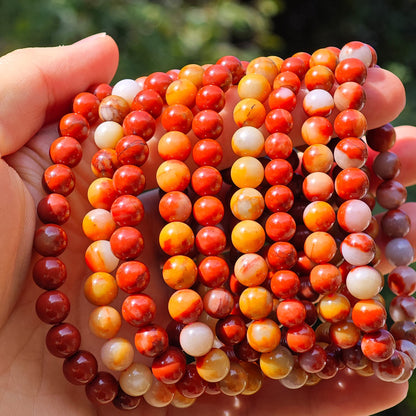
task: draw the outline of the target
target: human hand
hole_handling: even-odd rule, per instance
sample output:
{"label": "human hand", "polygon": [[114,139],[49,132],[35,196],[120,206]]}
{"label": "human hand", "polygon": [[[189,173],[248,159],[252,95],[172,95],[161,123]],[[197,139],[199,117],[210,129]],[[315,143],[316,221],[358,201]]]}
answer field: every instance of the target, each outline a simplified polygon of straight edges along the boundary
{"label": "human hand", "polygon": [[[2,414],[53,414],[60,411],[67,415],[115,415],[120,413],[111,406],[104,406],[96,410],[83,396],[82,388],[70,385],[62,375],[61,360],[48,354],[43,344],[47,327],[37,319],[34,309],[35,300],[42,291],[33,284],[29,266],[38,256],[32,256],[32,244],[35,225],[35,204],[43,195],[40,179],[45,168],[50,164],[48,153],[49,145],[57,136],[56,121],[69,106],[72,96],[94,84],[110,81],[116,69],[118,56],[115,44],[109,37],[99,36],[68,47],[49,49],[23,50],[2,58],[0,62],[2,77],[0,112],[0,153],[4,156],[0,163],[0,187],[3,197],[0,202],[2,236],[0,240],[0,288],[3,298],[0,308],[0,350],[3,356],[0,378],[3,393],[0,408]],[[259,413],[302,415],[310,413],[330,414],[341,409],[347,415],[367,415],[391,406],[405,398],[407,384],[386,384],[373,377],[360,377],[343,372],[334,379],[320,382],[317,386],[295,390],[288,390],[275,381],[267,380],[256,396],[235,398],[224,396],[199,398],[189,412],[200,411],[202,415],[214,412],[225,415]],[[92,143],[85,143],[84,159],[76,169],[77,189],[70,197],[72,210],[71,219],[66,226],[70,243],[62,258],[68,266],[68,278],[62,290],[70,297],[72,306],[68,321],[75,324],[82,333],[82,347],[99,355],[99,346],[88,330],[87,317],[92,307],[83,299],[83,280],[89,273],[83,261],[84,251],[88,244],[79,226],[89,207],[85,197],[87,187],[93,178],[88,162],[94,151]],[[370,129],[385,124],[397,116],[404,104],[404,95],[401,83],[391,73],[373,69],[366,83],[368,101],[365,107]],[[155,210],[148,209],[145,220],[140,227],[147,244],[142,257],[149,268],[152,276],[158,276],[160,259],[156,229],[162,222]],[[403,165],[400,181],[407,185],[416,184],[416,171],[409,157],[416,145],[416,128],[402,127],[397,130],[398,139],[393,151],[399,154]],[[166,307],[169,291],[160,279],[153,279],[146,292],[155,299],[159,307],[157,320],[162,323],[168,320]],[[226,130],[221,139],[226,156],[221,167],[228,167],[233,159],[225,139],[234,128],[231,116],[233,102],[237,99],[235,90],[228,93],[227,107],[224,111]],[[159,161],[154,157],[144,167],[150,185]],[[154,207],[158,198],[157,191],[143,194],[145,208]],[[139,405],[143,415],[166,415],[167,410]],[[407,204],[404,208],[412,217],[416,217],[414,204]],[[169,414],[187,414],[182,410],[169,408]],[[386,103],[384,112],[376,111],[381,100]],[[414,227],[409,236],[412,242],[416,240]],[[155,150],[155,139],[148,143]],[[388,264],[384,263],[384,271],[388,270]]]}

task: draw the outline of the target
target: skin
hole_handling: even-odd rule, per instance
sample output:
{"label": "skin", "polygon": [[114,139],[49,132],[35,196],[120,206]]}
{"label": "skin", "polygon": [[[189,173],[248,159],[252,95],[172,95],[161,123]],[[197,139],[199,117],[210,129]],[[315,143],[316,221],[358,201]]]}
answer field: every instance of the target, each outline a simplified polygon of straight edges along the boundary
{"label": "skin", "polygon": [[[85,397],[82,387],[71,386],[62,375],[61,360],[50,355],[43,344],[48,327],[39,320],[34,311],[35,302],[42,290],[35,286],[31,277],[30,266],[39,256],[32,253],[32,242],[36,221],[36,204],[44,195],[40,180],[43,170],[50,164],[48,153],[49,145],[57,136],[57,119],[70,110],[71,97],[95,84],[111,81],[118,65],[118,51],[113,39],[104,35],[97,35],[72,45],[63,47],[19,50],[0,58],[0,72],[2,81],[0,85],[0,164],[0,230],[0,354],[0,414],[12,414],[17,416],[54,414],[58,411],[65,416],[117,415],[123,414],[110,405],[95,409]],[[156,409],[143,404],[134,414],[147,415],[186,415],[196,411],[202,416],[214,413],[220,415],[279,414],[302,415],[306,414],[324,416],[336,413],[350,416],[371,414],[399,403],[406,396],[408,384],[387,384],[373,377],[359,377],[344,371],[335,378],[301,390],[288,390],[275,381],[265,381],[262,390],[254,396],[234,398],[221,395],[214,398],[206,395],[187,411],[171,407]],[[79,226],[85,213],[90,209],[85,197],[86,190],[93,177],[88,163],[94,151],[93,146],[87,144],[84,150],[84,159],[76,169],[77,189],[70,197],[72,212],[71,219],[65,226],[71,244],[61,257],[68,266],[68,278],[62,289],[71,298],[71,310],[68,320],[79,328],[82,334],[82,346],[99,356],[99,343],[88,331],[87,317],[92,308],[83,298],[83,281],[89,273],[82,259],[88,243]],[[371,69],[366,86],[367,94],[366,115],[371,129],[394,119],[404,107],[405,99],[403,85],[392,73],[378,69]],[[393,150],[399,154],[403,167],[399,179],[408,186],[416,183],[416,172],[411,156],[416,150],[416,127],[404,126],[397,129],[397,142]],[[147,246],[142,256],[154,277],[159,274],[158,228],[161,224],[158,213],[148,209],[141,228]],[[146,292],[152,296],[158,305],[156,321],[162,324],[168,319],[166,307],[168,292],[161,278],[152,280]],[[225,147],[225,157],[221,167],[229,166],[233,159],[225,144],[225,139],[235,128],[231,119],[232,105],[237,99],[235,90],[228,93],[228,106],[223,112],[226,128],[220,140]],[[153,187],[152,177],[159,162],[155,154],[155,138],[149,142],[152,155],[145,167],[149,188]],[[143,195],[145,207],[155,206],[158,197],[157,192],[148,192]],[[407,203],[404,208],[413,219],[416,215],[416,203]],[[297,146],[302,145],[297,124],[292,135]],[[414,226],[408,237],[414,245],[416,239]],[[385,273],[392,267],[384,260],[381,268]],[[126,329],[120,334],[128,336],[133,331]]]}

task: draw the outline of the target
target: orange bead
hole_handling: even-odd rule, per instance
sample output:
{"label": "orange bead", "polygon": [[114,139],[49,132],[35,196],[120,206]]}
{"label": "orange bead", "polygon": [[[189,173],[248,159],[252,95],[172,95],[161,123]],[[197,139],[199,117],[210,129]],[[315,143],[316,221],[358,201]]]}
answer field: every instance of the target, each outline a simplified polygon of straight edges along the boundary
{"label": "orange bead", "polygon": [[251,156],[243,156],[236,160],[233,164],[231,168],[231,178],[233,182],[237,187],[242,188],[255,188],[259,186],[263,180],[264,176],[264,168],[260,161],[256,158]]}
{"label": "orange bead", "polygon": [[305,225],[309,230],[313,232],[318,231],[329,231],[335,223],[336,218],[335,211],[329,203],[322,201],[315,201],[307,205],[303,213],[303,220]]}
{"label": "orange bead", "polygon": [[312,287],[315,291],[321,294],[325,294],[335,292],[339,289],[343,281],[341,271],[334,265],[329,263],[325,263],[314,266],[311,271],[309,277]]}
{"label": "orange bead", "polygon": [[326,144],[330,141],[332,136],[333,130],[332,124],[325,117],[319,116],[312,116],[307,119],[303,124],[301,130],[302,137],[305,142],[309,145],[316,144]]}
{"label": "orange bead", "polygon": [[116,297],[118,292],[117,284],[115,278],[111,274],[104,272],[96,272],[89,276],[85,282],[84,287],[84,293],[88,301],[95,305],[107,305],[113,301]]}
{"label": "orange bead", "polygon": [[156,174],[156,178],[159,188],[166,192],[177,191],[184,191],[190,183],[191,177],[190,171],[187,165],[183,162],[179,160],[167,160],[161,164],[157,170]]}
{"label": "orange bead", "polygon": [[259,100],[252,98],[245,98],[237,103],[233,111],[233,116],[234,120],[238,127],[247,126],[252,126],[256,128],[261,127],[266,117],[266,111],[264,106]]}
{"label": "orange bead", "polygon": [[305,170],[310,173],[319,172],[328,172],[332,168],[334,160],[333,155],[329,147],[322,144],[312,144],[305,150],[303,156],[302,161],[302,165]]}
{"label": "orange bead", "polygon": [[311,234],[306,238],[304,245],[304,250],[306,255],[313,261],[318,264],[330,262],[335,255],[337,250],[337,246],[334,238],[329,234],[325,232],[318,231]]}
{"label": "orange bead", "polygon": [[236,224],[232,231],[231,236],[232,243],[237,250],[243,253],[254,253],[260,250],[263,246],[265,242],[265,232],[262,226],[258,222],[251,220],[243,220]]}
{"label": "orange bead", "polygon": [[229,372],[231,364],[229,359],[226,353],[222,350],[217,348],[213,348],[210,352],[205,355],[201,357],[197,357],[196,361],[196,365],[197,371],[201,378],[208,382],[213,383],[219,382],[225,378]]}
{"label": "orange bead", "polygon": [[257,190],[253,188],[241,188],[234,193],[231,198],[230,203],[230,207],[233,214],[237,219],[242,220],[255,220],[261,216],[264,210],[265,204],[264,199],[261,193]]}
{"label": "orange bead", "polygon": [[266,260],[261,256],[255,253],[246,253],[239,257],[235,263],[234,268],[234,272],[235,276],[239,282],[245,286],[257,286],[262,284],[265,280],[268,275],[268,266]]}
{"label": "orange bead", "polygon": [[273,298],[270,292],[266,289],[260,286],[255,287],[250,287],[244,290],[241,294],[239,300],[239,307],[241,312],[247,317],[254,320],[266,318],[271,312],[273,307]]}
{"label": "orange bead", "polygon": [[114,308],[110,306],[99,306],[91,312],[89,319],[89,328],[92,333],[99,338],[108,339],[115,337],[121,327],[121,316],[119,312]]}
{"label": "orange bead", "polygon": [[165,225],[160,232],[159,237],[159,242],[160,246],[164,252],[171,256],[178,255],[185,255],[190,252],[193,247],[194,247],[195,237],[191,227],[186,224],[182,222],[175,221]]}
{"label": "orange bead", "polygon": [[168,302],[168,310],[171,317],[176,321],[186,324],[197,321],[203,310],[203,302],[201,297],[196,291],[189,289],[182,289],[178,290],[172,294]]}
{"label": "orange bead", "polygon": [[238,94],[241,99],[248,98],[252,98],[256,99],[261,102],[266,101],[271,91],[271,86],[269,82],[266,77],[260,74],[254,73],[249,73],[242,78],[239,82],[238,87]]}
{"label": "orange bead", "polygon": [[338,58],[337,56],[331,49],[327,48],[320,48],[312,53],[310,60],[310,66],[311,68],[317,65],[323,65],[327,67],[332,71],[334,72],[338,62]]}
{"label": "orange bead", "polygon": [[339,322],[344,320],[348,317],[351,308],[350,303],[347,298],[343,295],[339,293],[334,293],[323,296],[319,303],[319,312],[321,316],[324,320],[332,323]]}
{"label": "orange bead", "polygon": [[195,64],[189,64],[185,66],[179,71],[178,78],[181,79],[186,79],[192,82],[198,89],[202,87],[202,81],[204,70],[202,66]]}
{"label": "orange bead", "polygon": [[275,349],[267,353],[263,353],[260,358],[260,365],[261,369],[266,376],[272,379],[281,379],[287,376],[291,371],[295,363],[294,358],[292,354],[289,349],[281,345],[280,345]]}
{"label": "orange bead", "polygon": [[280,65],[278,69],[275,63],[275,59],[272,59],[268,57],[259,57],[250,61],[246,69],[246,73],[249,74],[253,73],[260,74],[267,78],[267,79],[271,85],[280,70]]}
{"label": "orange bead", "polygon": [[190,108],[194,105],[197,92],[197,87],[190,80],[185,78],[181,78],[172,82],[167,89],[165,98],[168,105],[180,104],[186,106]]}
{"label": "orange bead", "polygon": [[112,179],[108,178],[98,178],[91,183],[88,189],[87,196],[89,203],[95,208],[101,208],[106,210],[110,210],[111,206],[115,199],[119,196],[114,186]]}
{"label": "orange bead", "polygon": [[329,331],[330,339],[334,344],[340,348],[344,349],[351,348],[357,344],[361,336],[360,329],[352,322],[346,320],[331,324]]}
{"label": "orange bead", "polygon": [[94,241],[101,240],[108,240],[116,228],[116,224],[110,212],[106,210],[102,209],[95,209],[88,212],[85,216],[82,223],[82,228],[85,235],[90,239]]}
{"label": "orange bead", "polygon": [[271,319],[258,319],[260,320],[255,320],[249,324],[247,331],[247,340],[250,346],[255,350],[262,353],[268,353],[276,349],[280,342],[281,336],[281,332],[279,327],[277,323]]}
{"label": "orange bead", "polygon": [[98,240],[90,244],[85,253],[85,260],[88,267],[94,272],[106,272],[111,273],[116,268],[119,263],[119,259],[112,253],[110,242],[107,240]]}
{"label": "orange bead", "polygon": [[181,255],[177,255],[169,258],[165,263],[163,267],[162,275],[165,282],[168,286],[176,290],[183,289],[187,289],[193,286],[196,281],[197,277],[197,267],[194,261],[189,257]]}
{"label": "orange bead", "polygon": [[171,131],[164,134],[160,139],[158,143],[158,152],[161,157],[165,160],[176,159],[181,161],[185,161],[190,154],[192,147],[189,137],[185,134],[179,131]]}

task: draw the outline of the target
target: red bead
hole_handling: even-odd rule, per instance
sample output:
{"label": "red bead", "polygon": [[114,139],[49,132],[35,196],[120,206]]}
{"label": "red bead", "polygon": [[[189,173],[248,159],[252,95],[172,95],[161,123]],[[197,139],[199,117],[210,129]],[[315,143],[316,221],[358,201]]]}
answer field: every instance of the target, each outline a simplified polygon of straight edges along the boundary
{"label": "red bead", "polygon": [[207,195],[208,196],[203,196],[196,200],[193,206],[193,215],[195,219],[200,225],[207,226],[212,226],[216,225],[221,222],[224,216],[224,207],[221,201],[217,198],[213,196]]}
{"label": "red bead", "polygon": [[66,319],[69,313],[70,309],[70,305],[68,297],[63,293],[59,291],[55,290],[51,290],[41,294],[38,298],[36,302],[36,311],[39,318],[44,322],[50,324],[56,324],[61,322]]}
{"label": "red bead", "polygon": [[122,315],[126,322],[134,326],[139,327],[149,324],[153,321],[156,311],[156,304],[150,296],[143,294],[138,294],[134,295],[131,295],[125,298],[122,305]]}
{"label": "red bead", "polygon": [[199,263],[198,268],[198,277],[201,283],[208,287],[212,288],[219,287],[228,279],[230,271],[227,262],[223,258],[216,256],[207,256]]}
{"label": "red bead", "polygon": [[179,348],[173,347],[169,347],[168,349],[153,360],[152,367],[152,372],[156,379],[161,381],[166,384],[173,384],[179,381],[185,373],[186,369],[186,359],[184,354]]}
{"label": "red bead", "polygon": [[362,85],[365,81],[367,77],[367,68],[364,63],[360,60],[356,58],[348,58],[339,62],[335,70],[335,75],[336,81],[340,84],[347,82],[355,82]]}
{"label": "red bead", "polygon": [[293,245],[287,242],[274,242],[269,248],[267,254],[267,259],[271,267],[276,270],[283,270],[292,268],[296,264],[297,258],[297,254],[296,250]]}
{"label": "red bead", "polygon": [[388,123],[384,125],[375,129],[368,130],[366,133],[366,140],[369,147],[374,150],[378,152],[385,152],[391,149],[395,143],[396,139],[396,134],[395,129],[392,124]]}
{"label": "red bead", "polygon": [[331,69],[326,66],[322,65],[315,65],[309,69],[305,75],[304,81],[305,85],[308,90],[318,89],[322,89],[326,91],[331,91],[333,85],[335,81],[335,76]]}
{"label": "red bead", "polygon": [[368,192],[369,188],[369,181],[368,177],[364,171],[357,168],[348,168],[341,171],[337,176],[335,180],[335,191],[337,192],[338,196],[345,200],[354,199],[360,199]]}
{"label": "red bead", "polygon": [[357,110],[353,109],[348,109],[340,112],[336,117],[334,121],[334,130],[337,136],[341,139],[348,137],[352,137],[361,138],[365,133],[367,129],[367,121],[365,117],[362,113]]}
{"label": "red bead", "polygon": [[142,235],[140,231],[133,227],[128,226],[124,226],[119,228],[115,230],[110,238],[111,249],[115,256],[123,260],[132,260],[137,257],[141,254],[144,248],[144,240]]}
{"label": "red bead", "polygon": [[204,139],[197,142],[194,146],[192,150],[192,156],[195,162],[199,166],[210,166],[215,167],[219,165],[222,160],[223,156],[223,151],[220,143],[213,139]]}
{"label": "red bead", "polygon": [[185,222],[190,216],[192,212],[192,204],[189,198],[185,193],[178,191],[172,191],[167,193],[160,199],[159,204],[159,212],[161,216],[164,220],[168,222],[172,222],[176,221]]}
{"label": "red bead", "polygon": [[352,319],[355,325],[363,331],[365,332],[369,332],[377,330],[383,327],[385,324],[387,316],[386,310],[382,304],[376,300],[370,299],[366,300],[361,300],[355,303],[352,309]]}
{"label": "red bead", "polygon": [[267,191],[265,195],[265,203],[268,209],[273,212],[288,212],[293,205],[294,201],[294,197],[293,193],[287,186],[283,185],[277,185],[270,187]]}
{"label": "red bead", "polygon": [[35,233],[33,246],[36,251],[40,254],[44,256],[51,256],[53,257],[58,256],[64,252],[67,246],[68,241],[66,233],[59,225],[51,224],[47,224],[38,228]]}
{"label": "red bead", "polygon": [[169,345],[169,340],[168,335],[165,329],[158,325],[154,324],[150,324],[139,328],[135,336],[135,345],[138,351],[142,354],[147,357],[155,357],[166,351]]}
{"label": "red bead", "polygon": [[68,136],[72,137],[82,143],[89,135],[90,127],[88,122],[86,118],[80,114],[74,113],[69,113],[62,117],[59,123],[59,129],[61,136]]}
{"label": "red bead", "polygon": [[118,383],[114,376],[107,372],[98,372],[94,379],[87,384],[85,389],[87,397],[93,404],[98,405],[102,405],[107,404],[113,401],[117,395],[119,387]]}
{"label": "red bead", "polygon": [[106,97],[112,94],[112,86],[106,83],[100,83],[102,84],[95,85],[91,90],[92,93],[97,96],[97,97],[100,101]]}
{"label": "red bead", "polygon": [[157,91],[150,89],[144,89],[137,94],[133,100],[131,107],[132,111],[140,110],[148,112],[152,117],[156,119],[162,113],[163,107],[163,98],[159,95]]}
{"label": "red bead", "polygon": [[283,133],[274,133],[268,136],[265,141],[264,149],[268,157],[272,159],[285,159],[289,158],[292,153],[293,147],[292,142],[289,136]]}
{"label": "red bead", "polygon": [[65,281],[67,276],[66,266],[60,259],[53,257],[41,257],[35,264],[32,271],[33,277],[34,282],[41,288],[47,290],[51,290],[59,288]]}
{"label": "red bead", "polygon": [[206,226],[199,230],[195,237],[195,244],[199,252],[204,255],[209,256],[213,256],[218,255],[225,249],[226,245],[226,237],[224,231],[217,227],[213,226]]}
{"label": "red bead", "polygon": [[79,332],[77,328],[71,324],[67,323],[62,323],[57,325],[50,328],[46,336],[46,345],[50,353],[55,356],[61,358],[65,358],[73,355],[79,349],[81,342],[81,337]]}
{"label": "red bead", "polygon": [[117,156],[117,152],[113,149],[106,148],[98,150],[94,155],[91,160],[91,169],[95,176],[99,177],[103,177],[112,178],[115,172],[120,164]]}
{"label": "red bead", "polygon": [[222,134],[223,128],[223,119],[216,111],[212,110],[202,110],[197,113],[194,117],[192,123],[192,129],[195,135],[200,139],[216,139]]}
{"label": "red bead", "polygon": [[124,165],[119,168],[115,172],[113,177],[113,181],[114,187],[119,194],[128,194],[136,196],[142,193],[145,187],[145,176],[141,168],[137,166],[133,165]]}
{"label": "red bead", "polygon": [[326,263],[317,265],[311,270],[309,278],[313,289],[317,292],[321,294],[326,294],[335,292],[341,287],[342,281],[342,276],[340,271],[335,265],[331,264],[324,264]]}
{"label": "red bead", "polygon": [[287,134],[292,130],[293,126],[293,118],[290,112],[284,109],[278,108],[270,111],[267,115],[265,120],[265,124],[267,131],[271,134],[279,132]]}
{"label": "red bead", "polygon": [[139,166],[143,165],[146,161],[148,157],[149,153],[149,149],[147,144],[145,140],[138,136],[133,135],[129,135],[122,138],[117,144],[115,150],[116,150],[119,162],[124,165],[134,165]]}
{"label": "red bead", "polygon": [[211,110],[219,112],[224,108],[225,104],[225,95],[223,90],[219,86],[213,85],[206,85],[198,90],[196,97],[196,102],[195,100],[196,105],[200,111],[205,110]]}
{"label": "red bead", "polygon": [[80,162],[82,158],[82,148],[79,142],[75,139],[71,137],[67,136],[63,136],[56,139],[51,145],[49,151],[50,157],[53,163],[58,164],[62,164],[72,168]]}
{"label": "red bead", "polygon": [[197,371],[195,363],[191,363],[186,366],[185,373],[181,379],[176,383],[176,387],[179,392],[183,395],[188,398],[195,398],[201,396],[205,391],[207,386],[207,382],[200,377]]}
{"label": "red bead", "polygon": [[129,294],[133,294],[141,292],[146,289],[150,281],[150,274],[148,269],[146,265],[141,262],[137,261],[128,261],[121,264],[118,268],[116,274],[116,279],[118,287],[125,292]]}
{"label": "red bead", "polygon": [[295,326],[301,324],[305,321],[306,317],[306,309],[304,303],[297,299],[291,299],[289,298],[282,301],[278,304],[276,312],[277,314],[277,318],[281,324],[287,327]]}
{"label": "red bead", "polygon": [[161,117],[161,121],[163,128],[167,131],[178,131],[182,132],[186,134],[191,130],[193,115],[192,111],[187,107],[181,104],[174,104],[167,107],[162,113]]}
{"label": "red bead", "polygon": [[364,107],[366,99],[365,91],[361,85],[355,82],[345,82],[336,89],[334,93],[334,101],[336,108],[340,111],[348,109],[354,109],[360,111]]}
{"label": "red bead", "polygon": [[45,187],[49,192],[53,193],[57,193],[66,196],[70,194],[74,190],[75,186],[75,177],[72,171],[72,169],[65,165],[61,164],[55,164],[48,167],[45,171],[43,177],[43,182]]}
{"label": "red bead", "polygon": [[115,200],[119,195],[114,187],[113,180],[109,178],[99,178],[92,182],[88,190],[87,196],[90,203],[94,208],[101,208],[106,210],[110,210],[112,205]]}
{"label": "red bead", "polygon": [[98,110],[100,102],[97,96],[91,93],[87,92],[83,92],[76,95],[73,102],[73,110],[74,112],[82,115],[91,124],[98,120]]}
{"label": "red bead", "polygon": [[168,87],[172,82],[172,78],[168,74],[161,72],[154,72],[146,77],[144,81],[144,88],[154,90],[164,99],[165,97],[166,91]]}
{"label": "red bead", "polygon": [[239,59],[234,56],[227,55],[220,58],[216,63],[218,65],[222,65],[229,69],[232,75],[232,82],[235,86],[244,75],[245,71],[243,64]]}
{"label": "red bead", "polygon": [[277,212],[270,215],[267,220],[265,226],[265,230],[268,237],[274,241],[289,241],[294,236],[296,229],[296,224],[292,216],[285,212]]}
{"label": "red bead", "polygon": [[313,329],[306,323],[303,323],[298,325],[291,327],[287,330],[286,339],[287,344],[289,348],[293,351],[297,353],[301,353],[305,352],[309,350],[314,346],[316,337]]}
{"label": "red bead", "polygon": [[296,273],[290,270],[279,270],[273,274],[270,283],[270,287],[274,295],[279,298],[286,299],[294,297],[297,293],[300,287],[300,282],[299,278]]}
{"label": "red bead", "polygon": [[288,71],[283,71],[285,72],[280,72],[276,77],[273,82],[273,89],[276,89],[282,87],[286,87],[290,89],[294,92],[296,96],[300,88],[301,82],[299,78],[295,73]]}
{"label": "red bead", "polygon": [[133,410],[137,408],[141,402],[142,399],[141,396],[131,396],[122,391],[121,388],[118,391],[117,395],[113,400],[112,402],[114,406],[118,409],[123,410]]}
{"label": "red bead", "polygon": [[226,316],[230,315],[234,307],[234,298],[231,292],[226,289],[222,287],[210,289],[204,296],[203,299],[204,310],[211,316],[218,319],[228,317]]}
{"label": "red bead", "polygon": [[203,85],[215,85],[219,87],[224,91],[227,91],[230,86],[232,85],[233,77],[230,70],[224,65],[220,65],[214,64],[216,65],[211,65],[205,69],[202,80]]}
{"label": "red bead", "polygon": [[60,225],[64,224],[69,218],[71,213],[70,206],[68,201],[65,197],[57,193],[53,193],[46,196],[40,200],[37,206],[37,213],[40,220],[44,223],[52,223]]}
{"label": "red bead", "polygon": [[265,173],[265,178],[270,185],[288,185],[291,181],[293,177],[293,169],[291,165],[287,160],[283,159],[273,159],[266,165],[264,173]]}
{"label": "red bead", "polygon": [[202,166],[195,170],[192,175],[191,179],[191,183],[194,190],[199,196],[211,195],[215,195],[221,190],[222,184],[222,177],[220,172],[216,168],[209,166]]}
{"label": "red bead", "polygon": [[296,94],[290,89],[286,87],[279,87],[279,88],[272,90],[268,98],[268,102],[270,109],[283,109],[289,112],[292,112],[296,106]]}
{"label": "red bead", "polygon": [[123,128],[125,135],[136,135],[143,138],[146,141],[153,137],[156,128],[156,124],[155,120],[148,112],[140,110],[136,110],[129,113],[124,119],[123,124]]}
{"label": "red bead", "polygon": [[395,341],[392,335],[386,330],[380,328],[380,330],[363,335],[361,342],[361,348],[364,355],[372,361],[377,362],[381,362],[386,360],[393,355],[395,346]]}
{"label": "red bead", "polygon": [[136,197],[132,195],[122,195],[115,200],[111,206],[111,213],[116,224],[120,226],[136,226],[143,220],[144,216],[144,208],[142,202]]}
{"label": "red bead", "polygon": [[215,329],[217,337],[220,341],[226,345],[232,345],[240,343],[245,338],[247,329],[246,328],[246,324],[243,318],[239,316],[235,315],[231,315],[217,321]]}
{"label": "red bead", "polygon": [[63,365],[63,373],[65,377],[71,384],[78,385],[84,385],[90,382],[96,375],[98,370],[98,366],[97,361],[93,354],[87,351],[79,350],[75,354],[65,358]]}
{"label": "red bead", "polygon": [[327,354],[325,350],[319,345],[314,345],[312,348],[305,352],[299,354],[299,364],[301,368],[309,373],[317,373],[321,372],[324,368],[327,362]]}
{"label": "red bead", "polygon": [[298,57],[293,56],[288,58],[287,58],[282,62],[280,70],[282,72],[289,71],[295,73],[299,78],[301,80],[303,79],[308,69],[308,67],[302,59]]}

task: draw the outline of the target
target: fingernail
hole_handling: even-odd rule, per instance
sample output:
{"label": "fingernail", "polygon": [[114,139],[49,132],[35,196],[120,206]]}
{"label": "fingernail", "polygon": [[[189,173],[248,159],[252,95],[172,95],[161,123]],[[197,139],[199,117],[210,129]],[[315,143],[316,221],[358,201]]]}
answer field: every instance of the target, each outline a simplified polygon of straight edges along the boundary
{"label": "fingernail", "polygon": [[108,35],[107,34],[106,32],[100,32],[102,33],[97,33],[82,39],[74,43],[75,44],[80,44],[88,42],[94,39],[101,38],[102,38]]}

